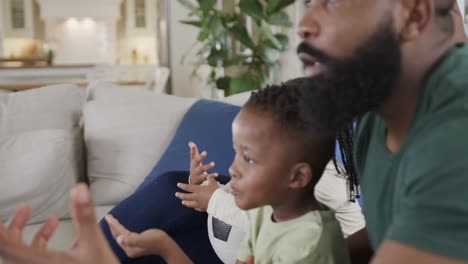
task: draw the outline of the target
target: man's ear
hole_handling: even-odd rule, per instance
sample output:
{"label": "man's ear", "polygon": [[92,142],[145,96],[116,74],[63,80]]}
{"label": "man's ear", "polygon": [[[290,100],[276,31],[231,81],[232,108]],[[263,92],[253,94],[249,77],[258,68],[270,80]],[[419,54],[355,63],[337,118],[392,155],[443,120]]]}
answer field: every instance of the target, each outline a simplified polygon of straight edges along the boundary
{"label": "man's ear", "polygon": [[435,14],[435,8],[433,0],[400,0],[399,4],[395,10],[394,19],[395,17],[396,29],[397,35],[401,42],[405,42],[410,41],[420,36],[428,27],[430,22],[433,18]]}
{"label": "man's ear", "polygon": [[289,184],[289,188],[294,189],[298,189],[307,187],[314,179],[314,177],[311,166],[307,163],[303,162],[305,163],[297,163],[293,168],[290,175]]}

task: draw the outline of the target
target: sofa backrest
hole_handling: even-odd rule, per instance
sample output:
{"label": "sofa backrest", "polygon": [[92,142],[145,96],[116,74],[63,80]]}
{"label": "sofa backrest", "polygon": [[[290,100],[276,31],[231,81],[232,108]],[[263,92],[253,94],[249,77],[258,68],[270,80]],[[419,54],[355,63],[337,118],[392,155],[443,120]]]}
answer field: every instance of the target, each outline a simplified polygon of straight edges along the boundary
{"label": "sofa backrest", "polygon": [[137,90],[121,89],[114,87],[98,87],[91,95],[92,100],[88,101],[84,109],[84,134],[87,153],[87,166],[88,176],[91,182],[91,187],[96,205],[108,205],[115,204],[132,193],[148,174],[156,162],[165,150],[183,116],[187,110],[197,99],[191,98],[185,98],[162,94],[157,94],[144,90]]}
{"label": "sofa backrest", "polygon": [[83,180],[85,175],[82,131],[79,125],[84,95],[84,90],[76,86],[66,84],[49,86],[44,88],[12,93],[4,93],[0,95],[0,177],[2,181],[0,185],[0,219],[6,220],[12,215],[20,203],[26,203],[32,206],[32,222],[41,222],[50,214],[55,214],[61,217],[67,217],[69,213],[69,191],[77,180]]}

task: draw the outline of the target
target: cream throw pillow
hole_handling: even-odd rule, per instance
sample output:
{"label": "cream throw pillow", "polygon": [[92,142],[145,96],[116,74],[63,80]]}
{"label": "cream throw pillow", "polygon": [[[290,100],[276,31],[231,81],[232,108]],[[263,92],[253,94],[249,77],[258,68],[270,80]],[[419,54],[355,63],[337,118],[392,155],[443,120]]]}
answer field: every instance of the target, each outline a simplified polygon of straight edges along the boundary
{"label": "cream throw pillow", "polygon": [[69,217],[69,193],[81,171],[77,165],[76,158],[77,152],[75,146],[77,138],[81,138],[78,130],[73,131],[67,130],[40,130],[21,133],[16,135],[0,137],[0,177],[2,184],[0,184],[0,219],[6,221],[13,215],[19,205],[25,203],[33,209],[29,223],[36,223],[45,220],[50,214],[54,214],[61,218]]}
{"label": "cream throw pillow", "polygon": [[[133,193],[143,180],[149,173],[167,147],[186,111],[197,100],[193,98],[184,98],[162,94],[153,94],[143,90],[135,90],[118,88],[114,89],[97,88],[92,101],[87,102],[84,112],[84,131],[87,154],[87,173],[91,183],[91,188],[96,205],[114,205]],[[187,154],[189,150],[187,146]]]}

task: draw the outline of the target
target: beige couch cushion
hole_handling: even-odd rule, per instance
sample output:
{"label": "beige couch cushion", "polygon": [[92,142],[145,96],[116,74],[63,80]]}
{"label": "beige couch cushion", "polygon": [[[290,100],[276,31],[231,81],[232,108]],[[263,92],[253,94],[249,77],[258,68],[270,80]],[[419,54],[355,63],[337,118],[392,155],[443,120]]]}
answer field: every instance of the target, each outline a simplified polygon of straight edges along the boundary
{"label": "beige couch cushion", "polygon": [[31,207],[32,211],[30,223],[35,223],[45,220],[51,213],[61,218],[69,217],[69,192],[76,180],[81,170],[76,165],[76,152],[74,146],[77,137],[81,137],[66,130],[40,130],[22,133],[12,136],[0,137],[0,172],[2,183],[0,187],[0,218],[4,221],[10,218],[20,204],[25,203]]}
{"label": "beige couch cushion", "polygon": [[159,159],[169,143],[186,110],[197,100],[193,98],[184,98],[161,94],[156,94],[143,90],[128,89],[98,88],[94,92],[93,100],[86,104],[84,113],[85,133],[85,140],[87,151],[87,157],[88,175],[91,181],[91,189],[97,205],[109,205],[117,203],[129,195],[135,190]]}
{"label": "beige couch cushion", "polygon": [[1,136],[14,135],[23,132],[44,129],[71,129],[78,126],[84,99],[85,90],[74,85],[64,84],[62,85],[54,85],[31,90],[0,95],[0,133]]}

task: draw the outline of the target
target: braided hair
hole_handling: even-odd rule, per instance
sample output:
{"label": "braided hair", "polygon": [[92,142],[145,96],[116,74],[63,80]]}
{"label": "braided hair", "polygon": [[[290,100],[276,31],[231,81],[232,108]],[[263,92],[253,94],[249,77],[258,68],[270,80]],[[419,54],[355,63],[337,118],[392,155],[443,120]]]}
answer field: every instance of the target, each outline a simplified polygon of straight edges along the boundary
{"label": "braided hair", "polygon": [[323,81],[317,81],[317,79],[306,78],[301,88],[302,94],[299,102],[302,116],[307,126],[313,128],[321,130],[330,131],[334,133],[338,142],[340,154],[344,169],[339,166],[337,161],[336,152],[333,158],[334,165],[338,173],[346,178],[348,183],[349,199],[354,202],[360,197],[360,193],[358,177],[354,164],[353,151],[354,125],[349,114],[344,112],[347,106],[341,108],[336,106],[336,97],[335,90],[330,88],[328,83]]}
{"label": "braided hair", "polygon": [[[304,162],[309,163],[312,170],[315,175],[313,185],[319,180],[326,166],[333,156],[335,145],[335,133],[329,130],[322,130],[307,126],[300,109],[299,99],[302,95],[300,88],[303,84],[304,78],[297,78],[278,85],[272,85],[253,93],[243,107],[243,109],[252,109],[256,111],[265,112],[271,115],[276,126],[287,135],[288,140],[291,139],[292,152],[300,158]],[[322,100],[317,97],[316,100]]]}
{"label": "braided hair", "polygon": [[343,163],[344,171],[338,165],[336,153],[333,158],[334,165],[338,173],[345,176],[348,182],[348,186],[349,196],[350,201],[355,202],[360,196],[360,190],[357,172],[356,172],[353,161],[354,161],[353,150],[354,144],[353,140],[354,136],[354,125],[352,124],[347,125],[337,133],[337,139],[340,153],[341,157]]}

